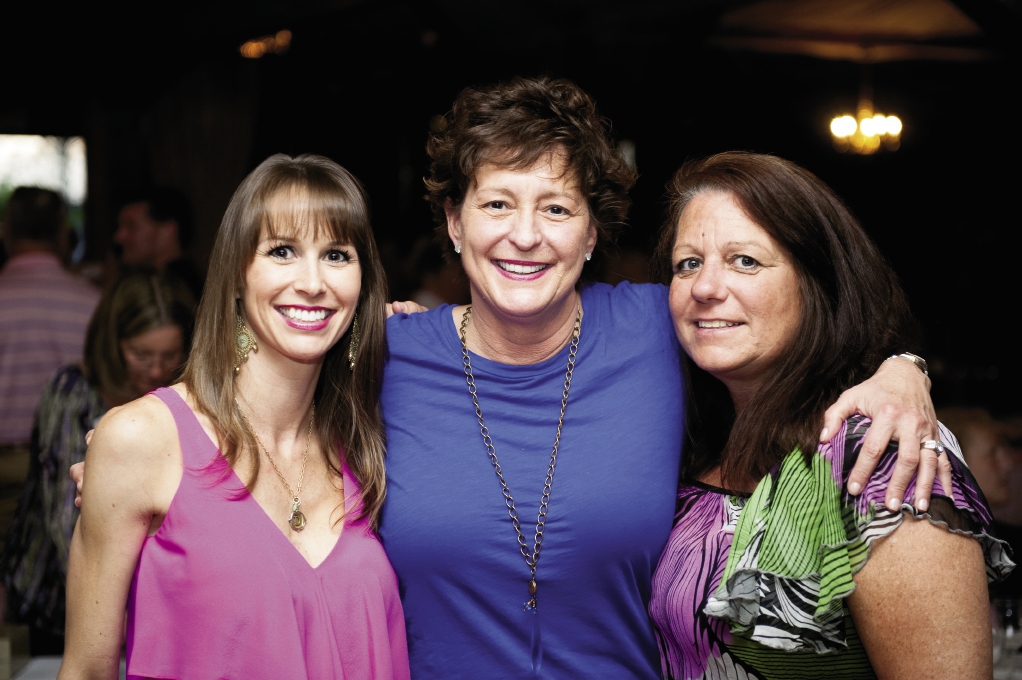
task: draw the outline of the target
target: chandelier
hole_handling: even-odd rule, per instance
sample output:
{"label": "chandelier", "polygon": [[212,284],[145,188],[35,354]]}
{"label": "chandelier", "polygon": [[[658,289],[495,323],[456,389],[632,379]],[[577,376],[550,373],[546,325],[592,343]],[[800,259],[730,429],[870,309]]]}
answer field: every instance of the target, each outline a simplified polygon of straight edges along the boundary
{"label": "chandelier", "polygon": [[873,154],[882,149],[893,151],[899,148],[902,129],[902,122],[897,116],[884,114],[874,111],[872,102],[867,99],[860,99],[857,115],[846,114],[834,118],[830,124],[834,148],[841,153],[853,153],[866,155]]}

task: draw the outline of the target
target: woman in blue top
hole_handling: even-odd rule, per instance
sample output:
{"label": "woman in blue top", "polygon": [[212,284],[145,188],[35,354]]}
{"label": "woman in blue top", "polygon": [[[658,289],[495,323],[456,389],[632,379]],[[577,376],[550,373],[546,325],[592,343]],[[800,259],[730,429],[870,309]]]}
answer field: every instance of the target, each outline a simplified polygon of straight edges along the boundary
{"label": "woman in blue top", "polygon": [[[659,678],[659,651],[647,613],[652,574],[671,529],[677,490],[684,404],[679,354],[664,286],[584,284],[600,251],[624,222],[635,175],[609,142],[609,126],[583,91],[565,80],[517,79],[509,84],[462,92],[428,147],[433,162],[427,184],[440,234],[463,266],[470,283],[472,305],[392,317],[388,323],[389,358],[382,396],[388,443],[388,494],[379,531],[401,584],[413,678],[465,678]],[[848,489],[863,485],[891,435],[905,443],[931,439],[936,430],[924,375],[907,360],[888,361],[873,379],[845,394],[828,413],[828,430],[856,410],[877,418]],[[902,460],[887,493],[896,508],[920,458],[917,447],[902,447]],[[924,507],[935,472],[934,457],[922,458],[915,503]]]}

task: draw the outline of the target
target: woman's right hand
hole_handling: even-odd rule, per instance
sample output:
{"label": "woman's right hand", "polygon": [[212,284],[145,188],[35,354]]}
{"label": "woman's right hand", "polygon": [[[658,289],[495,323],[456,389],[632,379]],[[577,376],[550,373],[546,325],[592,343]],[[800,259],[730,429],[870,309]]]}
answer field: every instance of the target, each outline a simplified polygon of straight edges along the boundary
{"label": "woman's right hand", "polygon": [[397,313],[414,313],[428,311],[428,308],[412,301],[394,301],[385,304],[385,312],[387,318]]}
{"label": "woman's right hand", "polygon": [[[85,469],[85,461],[71,465],[69,473],[71,478],[75,483],[76,489],[75,506],[81,508],[82,491]],[[85,434],[85,440],[87,447],[90,445],[95,429],[91,429]]]}
{"label": "woman's right hand", "polygon": [[[81,508],[82,491],[85,469],[85,462],[83,461],[72,465],[69,472],[71,479],[75,482],[76,486],[75,506]],[[90,436],[92,431],[89,431]]]}

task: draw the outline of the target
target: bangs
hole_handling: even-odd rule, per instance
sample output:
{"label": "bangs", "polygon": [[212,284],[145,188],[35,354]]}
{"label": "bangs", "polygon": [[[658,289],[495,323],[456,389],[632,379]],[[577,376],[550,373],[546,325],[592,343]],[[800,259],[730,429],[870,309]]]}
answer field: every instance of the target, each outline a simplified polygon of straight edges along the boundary
{"label": "bangs", "polygon": [[311,183],[279,185],[268,192],[260,218],[260,239],[265,234],[269,239],[297,240],[311,236],[315,240],[326,238],[335,243],[354,246],[358,235],[366,226],[367,218],[362,202],[348,195],[344,189],[336,185],[320,186]]}

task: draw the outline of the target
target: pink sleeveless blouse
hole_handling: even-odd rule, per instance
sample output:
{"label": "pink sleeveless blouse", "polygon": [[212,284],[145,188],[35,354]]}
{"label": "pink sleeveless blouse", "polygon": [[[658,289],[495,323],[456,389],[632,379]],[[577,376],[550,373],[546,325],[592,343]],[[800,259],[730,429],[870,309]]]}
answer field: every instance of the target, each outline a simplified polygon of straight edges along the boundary
{"label": "pink sleeveless blouse", "polygon": [[[333,550],[317,568],[311,566],[245,490],[240,480],[226,465],[187,404],[173,389],[162,388],[153,393],[167,405],[176,421],[184,465],[182,480],[160,529],[144,542],[129,594],[127,633],[127,673],[129,678],[220,679],[408,679],[409,671],[404,619],[397,579],[380,542],[365,520],[348,520]],[[345,466],[344,477],[348,517],[357,517],[356,482]]]}

